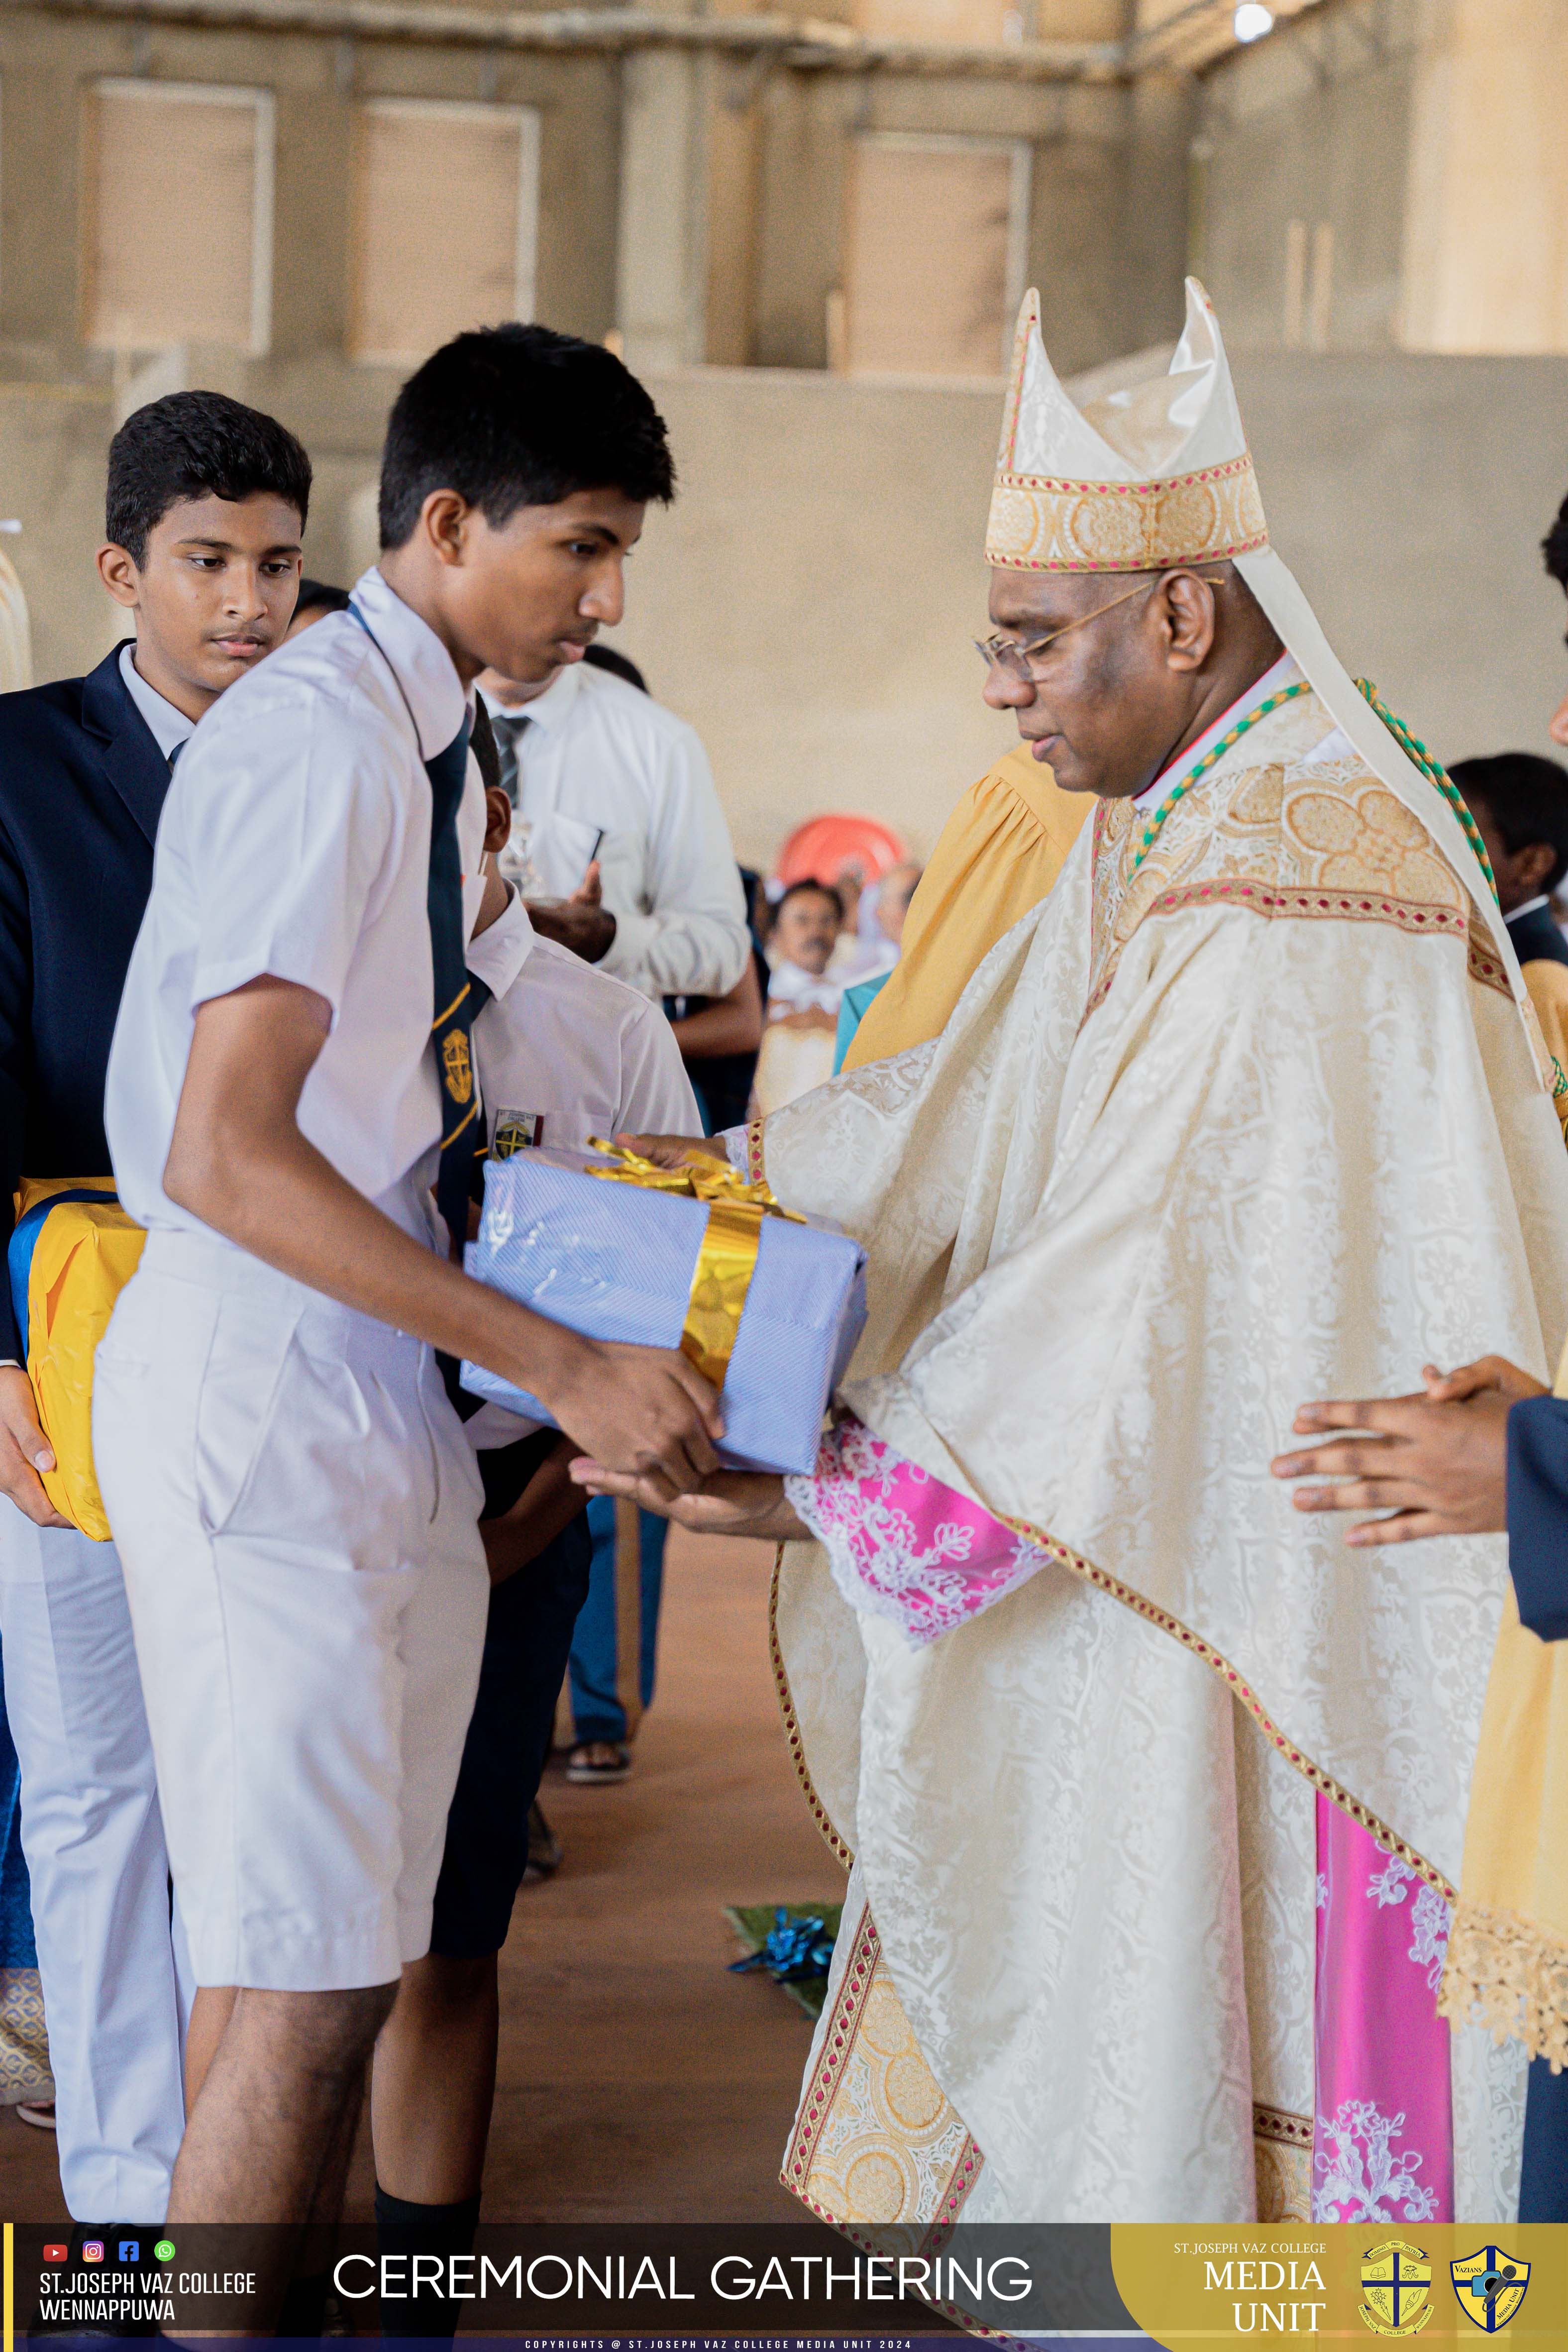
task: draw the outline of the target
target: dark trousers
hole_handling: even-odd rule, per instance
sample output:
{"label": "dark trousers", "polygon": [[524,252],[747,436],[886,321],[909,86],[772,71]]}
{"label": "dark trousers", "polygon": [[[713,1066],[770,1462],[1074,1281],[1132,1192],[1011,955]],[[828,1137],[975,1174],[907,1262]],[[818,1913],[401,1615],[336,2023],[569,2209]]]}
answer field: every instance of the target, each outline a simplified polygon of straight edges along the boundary
{"label": "dark trousers", "polygon": [[536,1559],[493,1590],[476,1699],[448,1820],[445,1849],[434,1898],[431,1951],[455,1958],[480,1958],[500,1950],[507,1937],[514,1901],[528,1858],[528,1816],[542,1776],[576,1620],[588,1592],[591,1544],[585,1520],[580,1516]]}
{"label": "dark trousers", "polygon": [[1519,2218],[1521,2221],[1568,2221],[1568,2071],[1553,2075],[1546,2060],[1535,2057],[1530,2066]]}
{"label": "dark trousers", "polygon": [[590,1591],[570,1646],[571,1709],[575,1741],[623,1743],[632,1738],[653,1696],[664,1555],[670,1522],[622,1499],[595,1496],[588,1506],[587,1523],[593,1547]]}

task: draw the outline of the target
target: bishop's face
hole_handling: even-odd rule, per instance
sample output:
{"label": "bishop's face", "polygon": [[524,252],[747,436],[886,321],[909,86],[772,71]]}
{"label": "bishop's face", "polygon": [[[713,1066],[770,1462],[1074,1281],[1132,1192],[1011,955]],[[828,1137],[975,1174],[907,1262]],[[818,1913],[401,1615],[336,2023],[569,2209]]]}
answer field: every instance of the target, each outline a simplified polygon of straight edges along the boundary
{"label": "bishop's face", "polygon": [[1133,796],[1155,780],[1181,742],[1194,714],[1196,680],[1215,641],[1216,614],[1212,586],[1192,573],[1041,575],[997,567],[992,570],[989,611],[993,630],[1026,650],[1030,678],[994,664],[984,689],[988,704],[1014,710],[1020,735],[1064,790],[1115,799]]}

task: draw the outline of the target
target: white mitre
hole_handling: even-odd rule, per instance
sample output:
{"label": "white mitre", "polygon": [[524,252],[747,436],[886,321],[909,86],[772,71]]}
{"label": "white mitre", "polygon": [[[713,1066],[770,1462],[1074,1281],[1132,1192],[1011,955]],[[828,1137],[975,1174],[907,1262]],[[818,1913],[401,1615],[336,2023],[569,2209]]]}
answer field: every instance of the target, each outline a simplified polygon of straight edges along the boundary
{"label": "white mitre", "polygon": [[1492,933],[1521,1006],[1526,992],[1497,902],[1455,810],[1376,715],[1335,656],[1298,583],[1271,545],[1218,321],[1203,286],[1187,278],[1186,328],[1165,373],[1078,407],[1059,381],[1042,342],[1038,292],[1030,289],[1020,309],[987,534],[987,561],[995,567],[1026,572],[1131,573],[1231,560],[1320,699],[1359,754],[1445,850]]}

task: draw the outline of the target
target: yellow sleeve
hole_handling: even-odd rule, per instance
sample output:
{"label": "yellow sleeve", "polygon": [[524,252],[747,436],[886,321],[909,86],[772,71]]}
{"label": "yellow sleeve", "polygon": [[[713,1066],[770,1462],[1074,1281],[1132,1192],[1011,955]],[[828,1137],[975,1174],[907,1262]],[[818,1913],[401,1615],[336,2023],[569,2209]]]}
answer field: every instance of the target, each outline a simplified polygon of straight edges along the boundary
{"label": "yellow sleeve", "polygon": [[1549,1052],[1553,1055],[1564,1073],[1568,1075],[1568,965],[1547,957],[1525,962],[1521,969]]}
{"label": "yellow sleeve", "polygon": [[950,816],[911,902],[905,923],[901,961],[861,1022],[844,1064],[851,1069],[889,1056],[940,1034],[976,968],[997,941],[1049,893],[1093,803],[1092,794],[1066,794],[1049,772],[1020,744],[965,793]]}

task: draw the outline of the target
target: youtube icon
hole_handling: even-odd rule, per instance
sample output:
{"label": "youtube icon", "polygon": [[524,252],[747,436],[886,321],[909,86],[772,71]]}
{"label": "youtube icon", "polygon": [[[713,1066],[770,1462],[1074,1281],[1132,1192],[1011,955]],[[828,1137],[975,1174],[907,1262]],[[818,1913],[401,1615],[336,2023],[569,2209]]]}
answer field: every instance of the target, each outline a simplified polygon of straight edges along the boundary
{"label": "youtube icon", "polygon": [[42,2249],[42,2260],[47,2264],[61,2264],[68,2261],[69,2257],[68,2245],[59,2243],[47,2243]]}

